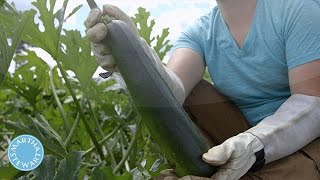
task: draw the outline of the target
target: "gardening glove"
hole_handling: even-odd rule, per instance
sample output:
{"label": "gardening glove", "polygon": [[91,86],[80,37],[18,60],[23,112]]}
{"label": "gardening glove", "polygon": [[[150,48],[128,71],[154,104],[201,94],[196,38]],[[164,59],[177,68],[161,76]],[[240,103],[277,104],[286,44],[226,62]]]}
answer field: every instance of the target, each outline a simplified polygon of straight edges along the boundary
{"label": "gardening glove", "polygon": [[320,136],[320,99],[319,97],[296,94],[287,99],[274,114],[266,118],[257,125],[253,127],[247,131],[255,135],[260,138],[264,145],[265,157],[266,163],[268,163],[282,158],[294,153],[308,144]]}
{"label": "gardening glove", "polygon": [[238,179],[251,170],[255,171],[261,168],[264,164],[283,158],[299,150],[320,136],[320,98],[316,97],[298,94],[292,96],[286,100],[274,114],[264,119],[258,124],[245,132],[230,138],[220,145],[212,148],[202,156],[203,160],[214,166],[221,166],[221,169],[217,173],[213,175],[212,179],[227,179],[229,180]]}
{"label": "gardening glove", "polygon": [[221,166],[217,173],[216,173],[210,178],[220,180],[233,180],[238,179],[248,172],[253,166],[256,162],[260,162],[261,158],[257,159],[256,154],[259,154],[264,147],[262,141],[256,136],[250,133],[245,132],[237,135],[228,139],[220,145],[216,146],[212,148],[206,153],[204,153],[202,157],[204,161],[208,163],[213,166]]}
{"label": "gardening glove", "polygon": [[181,178],[180,179],[178,175],[177,175],[173,169],[168,169],[161,171],[159,175],[153,179],[156,180],[210,180],[211,178],[195,176],[190,176],[192,175],[185,176]]}
{"label": "gardening glove", "polygon": [[101,18],[103,15],[107,15],[121,21],[125,22],[140,41],[141,44],[144,50],[152,61],[153,64],[156,68],[159,73],[165,81],[171,90],[173,94],[181,105],[183,104],[185,97],[185,90],[181,80],[172,70],[164,66],[161,61],[154,49],[149,46],[143,38],[140,38],[138,31],[134,23],[131,18],[118,8],[114,6],[110,5],[104,5],[102,12],[97,9],[91,10],[85,23],[87,30],[87,36],[92,45],[92,50],[102,68],[108,71],[118,71],[116,63],[111,53],[112,53],[109,47],[107,47],[105,43],[102,42],[107,34],[107,28],[104,23],[101,22]]}
{"label": "gardening glove", "polygon": [[103,5],[103,13],[98,9],[91,10],[85,22],[85,25],[87,29],[87,37],[91,43],[92,50],[98,61],[98,62],[102,68],[108,71],[118,71],[117,66],[111,53],[110,47],[105,46],[107,45],[101,41],[105,39],[107,33],[107,26],[103,23],[101,19],[103,15],[107,15],[121,21],[125,22],[129,26],[131,30],[137,38],[140,38],[138,31],[134,23],[131,18],[118,8],[118,7],[110,5]]}

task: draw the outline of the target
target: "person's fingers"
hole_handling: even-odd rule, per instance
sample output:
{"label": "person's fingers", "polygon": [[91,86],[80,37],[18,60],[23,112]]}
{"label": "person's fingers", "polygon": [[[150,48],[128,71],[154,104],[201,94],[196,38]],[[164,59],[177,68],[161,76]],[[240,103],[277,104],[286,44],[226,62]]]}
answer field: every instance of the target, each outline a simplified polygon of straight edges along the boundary
{"label": "person's fingers", "polygon": [[211,178],[203,177],[196,176],[192,176],[188,175],[190,176],[185,176],[179,179],[180,180],[213,180]]}
{"label": "person's fingers", "polygon": [[162,175],[168,176],[172,176],[172,175],[176,176],[176,174],[174,170],[175,169],[166,169],[164,170],[163,170],[159,173]]}
{"label": "person's fingers", "polygon": [[106,37],[107,33],[107,27],[102,23],[98,23],[87,31],[87,38],[93,43],[97,43],[101,41]]}
{"label": "person's fingers", "polygon": [[168,180],[174,180],[178,179],[178,178],[173,169],[165,169],[167,170],[162,170],[159,175],[154,178],[156,180],[165,180],[166,177],[170,179]]}
{"label": "person's fingers", "polygon": [[92,49],[92,51],[96,54],[98,54],[102,56],[106,55],[110,55],[111,53],[111,49],[109,48],[104,44],[102,43],[104,42],[99,42],[101,43],[91,43]]}
{"label": "person's fingers", "polygon": [[[244,175],[247,173],[254,163],[256,159],[255,156],[251,156],[247,162],[241,167],[237,169],[225,168],[222,167],[220,170],[211,177],[211,179],[218,180],[235,180],[239,179]],[[224,166],[228,166],[227,164]]]}
{"label": "person's fingers", "polygon": [[166,176],[166,178],[165,176],[163,180],[176,180],[180,179],[176,176]]}
{"label": "person's fingers", "polygon": [[110,71],[111,69],[115,69],[118,67],[116,67],[117,65],[112,55],[111,54],[105,55],[101,55],[100,53],[96,53],[94,50],[93,52],[100,66],[104,69]]}
{"label": "person's fingers", "polygon": [[168,170],[164,170],[160,172],[160,174],[163,178],[163,180],[178,180],[179,178],[176,174],[174,170],[172,169],[166,169]]}
{"label": "person's fingers", "polygon": [[118,20],[120,20],[126,22],[127,22],[130,17],[125,14],[121,9],[115,6],[109,4],[105,4],[103,7],[103,14],[105,15],[109,15],[107,16],[113,17]]}
{"label": "person's fingers", "polygon": [[101,22],[102,14],[102,12],[98,9],[94,9],[90,11],[88,16],[85,22],[85,25],[87,29],[90,29],[91,28],[98,23]]}
{"label": "person's fingers", "polygon": [[130,28],[134,34],[138,37],[139,37],[139,33],[134,23],[130,17],[120,9],[117,7],[112,5],[106,4],[103,7],[103,14],[107,15],[111,17],[113,17],[118,20],[125,22]]}
{"label": "person's fingers", "polygon": [[223,143],[222,145],[216,146],[212,148],[206,153],[203,154],[202,157],[203,160],[211,165],[216,166],[220,166],[226,163],[230,158],[232,154],[233,150],[233,148],[230,148],[227,143]]}

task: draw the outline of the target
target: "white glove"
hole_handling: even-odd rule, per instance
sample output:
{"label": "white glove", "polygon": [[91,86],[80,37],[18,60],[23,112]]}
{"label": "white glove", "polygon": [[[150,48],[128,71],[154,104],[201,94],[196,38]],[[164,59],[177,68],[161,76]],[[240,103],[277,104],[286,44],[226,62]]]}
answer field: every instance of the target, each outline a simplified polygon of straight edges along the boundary
{"label": "white glove", "polygon": [[291,96],[287,101],[282,104],[275,114],[266,118],[254,127],[247,131],[255,135],[261,139],[264,145],[266,163],[268,163],[280,159],[289,155],[297,151],[305,146],[320,136],[320,99],[319,97],[297,94]]}
{"label": "white glove", "polygon": [[148,45],[144,39],[140,38],[138,31],[134,23],[131,18],[118,8],[114,6],[110,5],[104,5],[103,9],[103,13],[97,9],[93,9],[89,14],[85,23],[86,28],[87,26],[87,37],[92,45],[92,50],[102,68],[108,71],[118,71],[117,65],[111,53],[111,50],[101,41],[106,37],[107,33],[107,29],[104,23],[101,22],[102,15],[107,15],[116,19],[124,22],[129,25],[132,31],[140,41],[141,45],[152,61],[159,73],[168,85],[169,87],[180,104],[183,104],[185,97],[185,90],[183,85],[180,79],[174,72],[167,68],[162,64],[160,59],[155,51]]}
{"label": "white glove", "polygon": [[255,153],[263,149],[263,144],[260,139],[253,135],[245,132],[246,133],[241,133],[236,136],[230,138],[220,145],[212,148],[206,153],[204,153],[202,157],[204,161],[205,161],[211,165],[216,166],[221,166],[217,173],[212,176],[212,179],[223,180],[233,180],[238,179],[248,172],[256,161],[256,157]]}
{"label": "white glove", "polygon": [[118,8],[118,7],[110,5],[103,5],[103,13],[98,9],[91,10],[85,22],[85,25],[87,29],[87,37],[91,43],[93,52],[102,68],[108,71],[118,71],[117,66],[111,53],[110,48],[105,45],[102,41],[107,35],[107,29],[105,25],[101,19],[103,15],[107,15],[116,19],[124,22],[129,25],[131,31],[135,34],[137,38],[140,38],[138,31],[134,23],[131,18]]}
{"label": "white glove", "polygon": [[296,94],[298,95],[293,95],[284,103],[280,107],[273,115],[266,118],[258,124],[245,132],[230,138],[220,145],[212,148],[202,156],[203,160],[214,166],[221,166],[221,169],[211,178],[216,179],[226,179],[231,180],[238,179],[248,172],[252,166],[256,161],[255,153],[263,149],[265,154],[265,162],[268,163],[287,156],[299,150],[320,136],[320,98],[318,97]]}

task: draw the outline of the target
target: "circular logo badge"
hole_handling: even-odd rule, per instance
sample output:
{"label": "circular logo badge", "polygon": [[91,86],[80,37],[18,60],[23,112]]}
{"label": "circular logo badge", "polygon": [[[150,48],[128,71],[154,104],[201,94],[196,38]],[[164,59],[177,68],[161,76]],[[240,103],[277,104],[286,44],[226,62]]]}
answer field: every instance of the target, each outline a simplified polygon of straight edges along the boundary
{"label": "circular logo badge", "polygon": [[8,158],[11,164],[17,169],[21,171],[30,171],[38,167],[41,163],[43,159],[44,155],[44,151],[43,147],[41,143],[36,137],[29,135],[21,135],[17,137],[13,139],[13,140],[10,144],[8,150]]}

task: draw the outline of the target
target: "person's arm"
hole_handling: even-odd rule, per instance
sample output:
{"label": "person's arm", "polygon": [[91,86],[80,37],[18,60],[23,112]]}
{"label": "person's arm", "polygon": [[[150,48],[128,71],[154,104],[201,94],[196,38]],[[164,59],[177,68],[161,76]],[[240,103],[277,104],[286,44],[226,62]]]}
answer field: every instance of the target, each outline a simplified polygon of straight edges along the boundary
{"label": "person's arm", "polygon": [[[289,83],[292,95],[284,102],[274,114],[265,118],[258,124],[245,132],[230,138],[219,146],[214,147],[203,155],[203,159],[207,162],[213,165],[221,165],[222,167],[220,171],[214,175],[214,178],[221,179],[237,179],[244,175],[252,166],[256,168],[261,168],[264,163],[269,163],[285,157],[299,150],[320,136],[320,57],[320,23],[319,19],[320,15],[320,8],[316,1],[308,0],[303,1],[293,1],[289,4],[290,8],[284,9],[285,16],[281,17],[283,22],[281,31],[286,54],[286,63],[288,67],[288,73]],[[261,152],[258,156],[257,152]]]}
{"label": "person's arm", "polygon": [[312,96],[316,96],[320,97],[320,59],[315,61],[314,61],[294,68],[289,71],[289,76],[291,93],[294,94],[303,94]]}
{"label": "person's arm", "polygon": [[187,97],[188,95],[198,82],[203,78],[205,70],[205,66],[204,61],[201,55],[200,55],[196,52],[188,48],[179,48],[174,51],[171,56],[167,65],[166,66],[174,72],[180,79],[181,80],[185,90],[185,96]]}
{"label": "person's arm", "polygon": [[210,164],[216,166],[221,166],[221,169],[213,177],[213,179],[237,179],[244,175],[250,168],[259,169],[266,163],[272,162],[287,156],[299,150],[320,136],[320,61],[317,60],[298,66],[289,71],[290,87],[292,91],[292,96],[286,100],[274,114],[265,118],[258,124],[245,132],[230,138],[220,145],[212,148],[203,155],[203,159]]}

